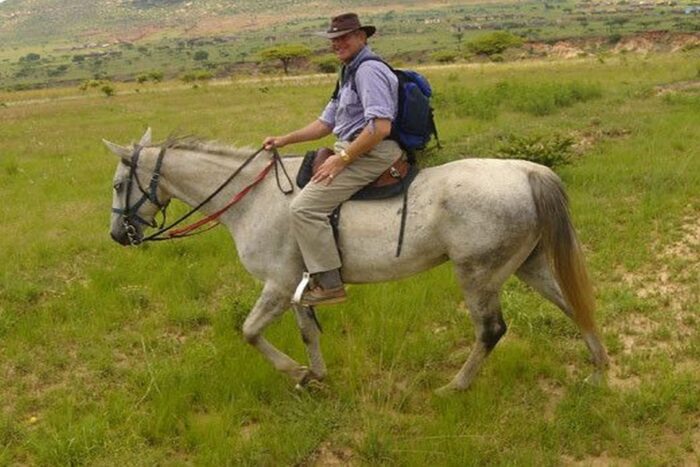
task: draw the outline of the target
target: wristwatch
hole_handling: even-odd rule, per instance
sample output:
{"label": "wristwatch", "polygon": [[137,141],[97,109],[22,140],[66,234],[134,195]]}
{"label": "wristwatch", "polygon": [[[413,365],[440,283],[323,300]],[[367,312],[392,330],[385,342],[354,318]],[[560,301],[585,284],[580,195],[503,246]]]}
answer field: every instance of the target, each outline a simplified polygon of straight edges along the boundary
{"label": "wristwatch", "polygon": [[351,158],[350,157],[347,153],[346,150],[342,149],[338,155],[344,162],[349,163],[351,162]]}

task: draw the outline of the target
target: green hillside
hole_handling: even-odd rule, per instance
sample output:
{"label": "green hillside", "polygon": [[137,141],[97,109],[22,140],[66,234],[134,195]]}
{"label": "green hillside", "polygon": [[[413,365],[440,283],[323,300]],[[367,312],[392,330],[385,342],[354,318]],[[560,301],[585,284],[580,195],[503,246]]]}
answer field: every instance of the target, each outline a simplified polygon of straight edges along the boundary
{"label": "green hillside", "polygon": [[[330,71],[318,65],[329,55],[328,44],[313,33],[325,29],[332,14],[350,10],[358,12],[365,23],[377,25],[379,32],[370,42],[376,50],[397,66],[442,62],[507,61],[550,56],[553,45],[558,58],[635,51],[677,51],[700,44],[700,22],[697,15],[685,14],[688,0],[653,3],[622,0],[616,3],[579,0],[483,0],[427,2],[415,0],[334,0],[329,2],[293,0],[248,0],[232,2],[217,0],[8,0],[0,4],[0,89],[13,90],[58,86],[76,86],[88,80],[134,81],[156,75],[168,80],[192,76],[225,77],[280,73],[278,64],[263,60],[260,53],[263,49],[286,43],[301,43],[311,50],[310,56],[293,64],[291,71],[294,75]],[[470,49],[470,43],[482,35],[502,30],[521,37],[526,46],[486,57]]]}
{"label": "green hillside", "polygon": [[[286,24],[299,18],[316,18],[326,20],[335,13],[349,9],[362,10],[389,10],[397,8],[415,7],[425,3],[414,0],[403,1],[335,0],[330,1],[280,0],[246,0],[231,2],[217,0],[107,0],[98,2],[86,0],[10,0],[0,5],[0,42],[15,44],[38,44],[50,40],[109,40],[145,27],[166,31],[178,35],[185,35],[199,23],[212,19],[238,21],[238,27],[248,30],[265,28],[275,24]],[[212,32],[226,32],[226,21],[220,21],[221,30]]]}

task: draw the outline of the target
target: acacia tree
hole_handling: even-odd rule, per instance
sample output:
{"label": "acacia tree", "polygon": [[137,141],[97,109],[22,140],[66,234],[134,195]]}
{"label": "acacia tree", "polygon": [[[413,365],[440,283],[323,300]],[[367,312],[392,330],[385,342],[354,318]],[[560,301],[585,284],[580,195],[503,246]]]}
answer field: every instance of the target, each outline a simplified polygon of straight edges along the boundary
{"label": "acacia tree", "polygon": [[288,69],[291,62],[296,59],[308,57],[311,53],[311,50],[306,46],[299,44],[284,44],[277,46],[268,48],[261,51],[259,56],[266,61],[280,60],[282,63],[285,75],[288,75]]}

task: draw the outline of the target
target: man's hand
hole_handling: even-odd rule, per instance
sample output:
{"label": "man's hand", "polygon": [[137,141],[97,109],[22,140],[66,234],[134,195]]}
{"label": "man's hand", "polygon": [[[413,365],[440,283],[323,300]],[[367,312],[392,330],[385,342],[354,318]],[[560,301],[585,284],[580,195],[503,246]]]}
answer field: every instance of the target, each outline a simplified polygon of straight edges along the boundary
{"label": "man's hand", "polygon": [[347,163],[341,159],[340,155],[334,154],[326,159],[322,165],[319,168],[316,174],[312,177],[311,182],[318,183],[325,181],[325,185],[331,184],[335,176],[337,176],[347,165]]}
{"label": "man's hand", "polygon": [[263,142],[263,146],[265,150],[270,150],[274,148],[279,148],[284,147],[287,143],[285,137],[281,136],[267,136]]}

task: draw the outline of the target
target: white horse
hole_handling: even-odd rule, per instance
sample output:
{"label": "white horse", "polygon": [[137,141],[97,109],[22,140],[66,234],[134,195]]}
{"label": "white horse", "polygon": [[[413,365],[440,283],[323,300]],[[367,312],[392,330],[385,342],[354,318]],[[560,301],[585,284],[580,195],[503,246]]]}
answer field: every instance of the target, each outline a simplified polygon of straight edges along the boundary
{"label": "white horse", "polygon": [[[501,313],[500,291],[507,278],[514,274],[562,310],[579,326],[597,369],[592,376],[596,381],[603,379],[609,359],[594,324],[594,296],[568,210],[567,199],[558,176],[545,167],[524,160],[466,159],[422,170],[411,185],[407,211],[407,224],[401,256],[394,256],[402,208],[401,197],[378,201],[351,201],[343,204],[338,245],[343,257],[342,276],[347,283],[364,283],[395,280],[426,270],[451,259],[475,328],[476,341],[466,362],[442,392],[467,389],[486,358],[507,329]],[[244,337],[277,368],[301,384],[323,379],[327,372],[319,344],[319,331],[312,308],[293,307],[309,357],[309,367],[300,365],[265,339],[262,331],[291,306],[290,301],[304,270],[301,254],[290,232],[289,204],[294,195],[283,195],[273,177],[268,177],[219,219],[232,234],[243,266],[264,284],[263,291],[242,327]],[[152,223],[159,208],[174,197],[195,208],[240,167],[252,152],[212,143],[179,140],[162,147],[151,145],[149,128],[139,144],[129,148],[104,141],[108,148],[121,159],[115,173],[111,238],[124,245],[134,244],[144,237],[142,222]],[[262,151],[216,196],[199,210],[205,214],[214,213],[261,172],[273,155]],[[297,156],[282,159],[290,172],[295,174],[302,160]]]}

